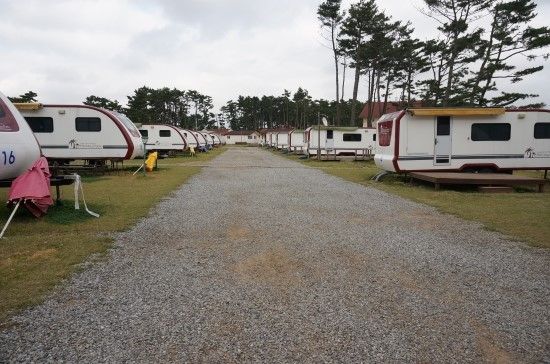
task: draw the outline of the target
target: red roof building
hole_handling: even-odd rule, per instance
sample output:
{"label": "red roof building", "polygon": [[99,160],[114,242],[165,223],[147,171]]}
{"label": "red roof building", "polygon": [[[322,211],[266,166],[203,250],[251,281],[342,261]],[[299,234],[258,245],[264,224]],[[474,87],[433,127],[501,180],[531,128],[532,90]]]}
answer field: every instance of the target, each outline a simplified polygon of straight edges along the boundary
{"label": "red roof building", "polygon": [[[384,102],[378,102],[366,103],[363,108],[359,116],[363,121],[363,128],[368,126],[369,115],[372,115],[371,119],[373,123],[377,120],[384,114],[396,112],[407,108],[406,103],[397,101],[388,101],[384,111]],[[414,107],[416,108],[424,106],[421,101],[414,101],[407,107]]]}

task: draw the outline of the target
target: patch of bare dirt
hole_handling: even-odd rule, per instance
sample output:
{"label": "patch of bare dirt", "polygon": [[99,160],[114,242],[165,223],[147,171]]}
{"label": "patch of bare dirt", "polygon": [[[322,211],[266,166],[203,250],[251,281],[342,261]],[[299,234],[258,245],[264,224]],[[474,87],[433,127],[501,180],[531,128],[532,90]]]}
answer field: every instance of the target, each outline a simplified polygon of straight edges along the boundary
{"label": "patch of bare dirt", "polygon": [[233,268],[236,273],[241,279],[259,281],[276,286],[293,286],[299,284],[310,269],[304,262],[291,256],[287,250],[281,247],[273,248],[259,254],[251,256],[237,263]]}

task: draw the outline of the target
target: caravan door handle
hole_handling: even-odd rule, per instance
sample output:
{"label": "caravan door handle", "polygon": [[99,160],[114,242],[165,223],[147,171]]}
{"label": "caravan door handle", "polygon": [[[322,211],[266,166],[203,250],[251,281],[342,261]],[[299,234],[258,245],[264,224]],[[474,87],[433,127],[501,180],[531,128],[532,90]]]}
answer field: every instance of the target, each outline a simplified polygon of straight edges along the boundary
{"label": "caravan door handle", "polygon": [[434,144],[437,145],[438,143],[438,141],[436,137],[434,140]]}

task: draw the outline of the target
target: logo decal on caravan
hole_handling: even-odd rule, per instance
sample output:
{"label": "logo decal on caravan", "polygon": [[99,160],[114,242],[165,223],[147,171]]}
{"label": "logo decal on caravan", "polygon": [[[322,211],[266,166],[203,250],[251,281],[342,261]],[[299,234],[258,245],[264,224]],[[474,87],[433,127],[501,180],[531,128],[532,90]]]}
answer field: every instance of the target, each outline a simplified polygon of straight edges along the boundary
{"label": "logo decal on caravan", "polygon": [[525,158],[530,158],[528,159],[535,158],[550,158],[550,151],[536,152],[534,148],[533,147],[529,147],[529,148],[525,150],[524,155]]}
{"label": "logo decal on caravan", "polygon": [[75,139],[71,139],[68,143],[69,150],[70,149],[102,149],[104,148],[100,145],[93,143],[80,143]]}

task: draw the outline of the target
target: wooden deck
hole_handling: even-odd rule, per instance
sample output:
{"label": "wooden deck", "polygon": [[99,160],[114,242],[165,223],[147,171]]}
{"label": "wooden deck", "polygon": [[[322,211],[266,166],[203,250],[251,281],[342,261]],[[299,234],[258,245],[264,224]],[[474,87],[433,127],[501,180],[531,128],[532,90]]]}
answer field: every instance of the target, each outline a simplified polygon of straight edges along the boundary
{"label": "wooden deck", "polygon": [[442,184],[457,185],[512,186],[537,186],[539,192],[543,192],[546,181],[544,179],[540,179],[522,176],[492,173],[464,173],[442,172],[411,172],[409,175],[414,179],[416,179],[434,183],[435,189],[439,189]]}

